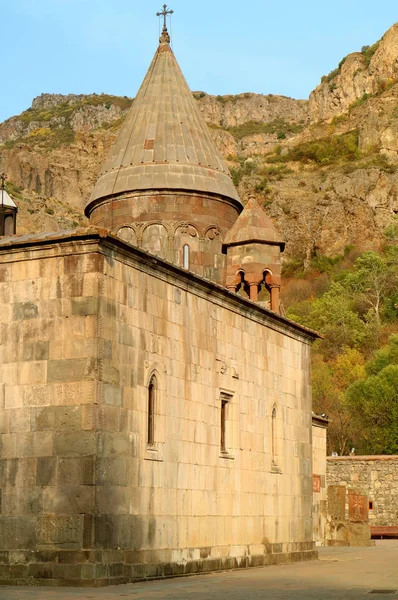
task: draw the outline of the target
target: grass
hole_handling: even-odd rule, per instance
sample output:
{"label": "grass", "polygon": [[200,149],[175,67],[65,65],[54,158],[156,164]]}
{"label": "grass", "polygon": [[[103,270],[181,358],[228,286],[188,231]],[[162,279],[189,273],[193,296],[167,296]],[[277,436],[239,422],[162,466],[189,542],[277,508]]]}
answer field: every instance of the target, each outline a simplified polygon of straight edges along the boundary
{"label": "grass", "polygon": [[[15,140],[9,141],[4,144],[4,148],[11,148],[17,144],[23,143],[38,145],[50,149],[54,149],[64,145],[69,145],[73,143],[75,139],[75,135],[70,122],[72,116],[74,112],[86,106],[103,106],[109,110],[112,105],[119,107],[121,110],[126,111],[130,108],[133,100],[127,97],[122,97],[103,94],[98,95],[94,94],[83,98],[77,98],[69,102],[61,102],[50,108],[30,108],[15,118],[27,125],[33,123],[38,125],[35,129]],[[103,126],[103,128],[117,130],[124,119],[124,114],[118,119]]]}
{"label": "grass", "polygon": [[253,120],[237,126],[227,128],[226,130],[238,141],[249,135],[268,134],[276,134],[279,139],[284,139],[288,133],[299,133],[304,129],[305,125],[303,124],[291,123],[287,122],[283,119],[276,119],[273,121],[267,123]]}
{"label": "grass", "polygon": [[[328,75],[321,78],[321,82],[323,83],[325,82],[330,83],[340,74],[342,66],[346,62],[347,58],[347,56],[340,61],[340,62],[337,68],[331,71]],[[331,91],[335,90],[336,84],[333,84],[330,87]]]}
{"label": "grass", "polygon": [[347,174],[351,173],[360,168],[369,168],[374,167],[387,174],[395,174],[398,169],[398,165],[389,162],[388,158],[380,153],[378,147],[373,148],[358,161],[351,163],[346,164],[343,168],[343,172]]}
{"label": "grass", "polygon": [[380,43],[380,41],[379,41],[374,44],[370,46],[363,46],[361,50],[361,51],[364,61],[366,67],[367,69],[370,65],[371,60],[378,48]]}
{"label": "grass", "polygon": [[348,109],[348,114],[350,114],[354,108],[361,106],[363,104],[369,99],[373,97],[373,94],[369,94],[365,92],[363,95],[352,103],[350,105]]}
{"label": "grass", "polygon": [[103,105],[109,109],[113,104],[123,110],[127,110],[132,105],[132,98],[115,96],[105,94],[95,95],[95,94],[80,99],[78,98],[74,101],[59,103],[52,107],[47,109],[40,108],[29,108],[15,119],[28,123],[35,121],[44,122],[48,122],[55,118],[63,118],[68,119],[75,111],[86,106],[99,106]]}
{"label": "grass", "polygon": [[222,104],[224,104],[228,102],[233,102],[231,103],[236,104],[240,99],[245,98],[249,98],[253,96],[253,93],[244,93],[237,95],[220,95],[216,96],[216,100]]}
{"label": "grass", "polygon": [[23,199],[23,195],[20,187],[16,185],[12,182],[8,180],[8,181],[5,182],[5,188],[7,192],[11,197],[11,198],[15,200],[19,200]]}
{"label": "grass", "polygon": [[350,161],[359,159],[361,156],[358,145],[359,133],[356,129],[341,135],[335,135],[299,144],[291,149],[286,155],[276,153],[268,157],[267,162],[270,163],[293,162],[301,162],[303,163],[314,162],[318,164],[327,164],[346,163]]}
{"label": "grass", "polygon": [[259,174],[265,176],[269,179],[275,179],[279,181],[283,179],[285,175],[295,172],[285,164],[281,164],[279,165],[275,165],[271,166],[267,165],[262,166],[260,170],[259,169]]}

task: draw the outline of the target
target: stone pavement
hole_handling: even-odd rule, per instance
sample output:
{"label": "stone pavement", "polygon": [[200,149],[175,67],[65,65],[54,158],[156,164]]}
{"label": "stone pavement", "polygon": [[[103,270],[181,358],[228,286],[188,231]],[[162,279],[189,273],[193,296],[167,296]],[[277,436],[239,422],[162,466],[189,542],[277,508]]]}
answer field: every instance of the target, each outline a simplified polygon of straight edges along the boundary
{"label": "stone pavement", "polygon": [[[152,582],[132,584],[107,588],[92,589],[28,587],[15,588],[9,587],[0,587],[0,600],[84,600],[88,599],[109,600],[117,600],[121,598],[129,600],[260,600],[322,600],[366,598],[371,590],[396,590],[395,594],[389,594],[388,597],[398,599],[398,540],[376,542],[376,547],[362,548],[319,548],[319,561],[235,571]],[[384,594],[372,594],[369,598],[383,598]]]}

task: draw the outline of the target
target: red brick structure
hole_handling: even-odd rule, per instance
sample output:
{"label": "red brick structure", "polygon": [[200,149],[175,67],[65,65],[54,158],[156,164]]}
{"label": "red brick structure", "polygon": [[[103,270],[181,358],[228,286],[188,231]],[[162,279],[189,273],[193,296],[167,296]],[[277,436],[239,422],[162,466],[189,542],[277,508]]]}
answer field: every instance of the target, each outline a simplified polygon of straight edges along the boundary
{"label": "red brick structure", "polygon": [[253,197],[248,202],[232,229],[227,234],[224,245],[227,250],[227,277],[226,286],[232,291],[236,292],[243,287],[250,299],[256,302],[265,298],[267,307],[276,312],[280,312],[281,258],[281,254],[284,250],[285,245],[271,221]]}

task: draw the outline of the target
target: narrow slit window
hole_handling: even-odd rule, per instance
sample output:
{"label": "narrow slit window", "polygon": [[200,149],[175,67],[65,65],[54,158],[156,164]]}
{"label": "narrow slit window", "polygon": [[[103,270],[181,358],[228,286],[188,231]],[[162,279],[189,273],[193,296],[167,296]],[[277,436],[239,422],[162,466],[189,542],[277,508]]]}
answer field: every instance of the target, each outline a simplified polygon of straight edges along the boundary
{"label": "narrow slit window", "polygon": [[148,389],[148,420],[147,427],[148,425],[147,434],[147,441],[148,445],[154,445],[155,439],[154,433],[155,425],[154,421],[155,419],[155,411],[156,389],[156,378],[152,377],[149,384]]}
{"label": "narrow slit window", "polygon": [[274,407],[272,413],[272,460],[274,464],[276,464],[277,452],[276,431],[276,416],[277,414],[276,407]]}
{"label": "narrow slit window", "polygon": [[220,439],[221,446],[221,450],[222,452],[226,452],[226,416],[228,400],[222,399],[221,402],[221,441]]}
{"label": "narrow slit window", "polygon": [[186,243],[183,247],[183,268],[188,270],[190,267],[190,248]]}
{"label": "narrow slit window", "polygon": [[230,441],[228,438],[228,420],[229,416],[228,414],[231,397],[225,394],[221,395],[220,420],[220,449],[222,453],[228,453],[228,445]]}

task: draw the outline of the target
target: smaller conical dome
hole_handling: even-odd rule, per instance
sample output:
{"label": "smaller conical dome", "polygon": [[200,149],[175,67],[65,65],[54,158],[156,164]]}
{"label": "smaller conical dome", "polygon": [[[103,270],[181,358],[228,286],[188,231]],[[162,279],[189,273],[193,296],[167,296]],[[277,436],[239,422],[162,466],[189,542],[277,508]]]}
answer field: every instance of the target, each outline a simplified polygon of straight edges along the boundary
{"label": "smaller conical dome", "polygon": [[0,206],[2,206],[10,208],[14,208],[16,209],[17,207],[15,203],[9,195],[5,189],[4,190],[0,190]]}
{"label": "smaller conical dome", "polygon": [[266,214],[264,210],[260,207],[255,198],[250,198],[242,212],[233,226],[226,235],[224,245],[235,245],[253,242],[267,244],[280,245],[282,252],[286,244],[281,238],[270,218]]}

